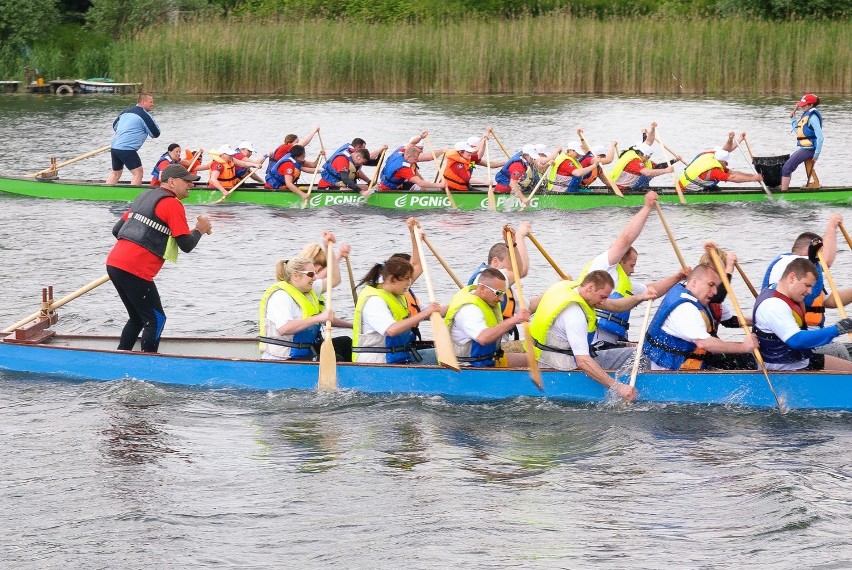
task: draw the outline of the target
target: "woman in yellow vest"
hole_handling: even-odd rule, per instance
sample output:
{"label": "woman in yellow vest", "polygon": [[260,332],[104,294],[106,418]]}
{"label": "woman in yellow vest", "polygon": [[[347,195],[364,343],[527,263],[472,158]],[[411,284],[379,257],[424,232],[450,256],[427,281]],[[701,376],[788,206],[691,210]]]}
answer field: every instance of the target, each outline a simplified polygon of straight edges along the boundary
{"label": "woman in yellow vest", "polygon": [[[324,308],[324,302],[314,288],[316,277],[313,259],[298,257],[293,259],[279,261],[276,267],[277,282],[268,288],[262,296],[260,304],[260,349],[262,359],[295,360],[315,360],[322,340],[320,332],[327,320],[331,319],[333,327],[351,328],[353,324],[337,318],[328,310]],[[332,338],[339,360],[348,360],[352,340],[347,337]]]}
{"label": "woman in yellow vest", "polygon": [[404,295],[410,286],[414,269],[411,263],[399,257],[391,257],[383,264],[375,264],[358,285],[365,285],[358,297],[353,322],[353,361],[360,363],[382,363],[399,364],[412,363],[437,364],[433,348],[419,352],[413,347],[414,337],[412,329],[421,322],[429,318],[433,312],[440,312],[441,308],[438,303],[432,303],[421,308],[420,312],[411,315]]}

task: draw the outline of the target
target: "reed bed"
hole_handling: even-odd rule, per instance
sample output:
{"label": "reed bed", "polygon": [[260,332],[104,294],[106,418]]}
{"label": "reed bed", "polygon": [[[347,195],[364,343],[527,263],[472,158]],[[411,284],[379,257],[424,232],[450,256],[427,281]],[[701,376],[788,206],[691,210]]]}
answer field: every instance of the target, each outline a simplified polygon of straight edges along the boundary
{"label": "reed bed", "polygon": [[852,93],[852,24],[849,20],[794,22],[768,21],[738,17],[711,21],[681,18],[584,18],[564,15],[507,20],[412,24],[371,24],[322,20],[298,22],[206,21],[165,24],[115,44],[110,61],[114,75],[143,82],[146,88],[160,92],[207,94],[247,93],[262,94],[449,94],[507,93],[746,94],[803,92]]}

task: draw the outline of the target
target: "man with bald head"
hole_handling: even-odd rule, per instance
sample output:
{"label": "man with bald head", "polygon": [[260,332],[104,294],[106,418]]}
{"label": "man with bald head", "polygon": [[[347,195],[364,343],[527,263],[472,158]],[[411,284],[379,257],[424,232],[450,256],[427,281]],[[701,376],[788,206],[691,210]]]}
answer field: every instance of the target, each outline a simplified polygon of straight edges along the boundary
{"label": "man with bald head", "polygon": [[725,341],[713,336],[713,317],[709,307],[710,300],[716,295],[721,280],[715,269],[706,265],[697,265],[687,278],[686,284],[678,283],[666,294],[649,327],[643,352],[650,361],[653,370],[698,370],[715,368],[711,356],[725,354],[746,354],[752,352],[756,345],[755,339],[750,335],[740,342]]}

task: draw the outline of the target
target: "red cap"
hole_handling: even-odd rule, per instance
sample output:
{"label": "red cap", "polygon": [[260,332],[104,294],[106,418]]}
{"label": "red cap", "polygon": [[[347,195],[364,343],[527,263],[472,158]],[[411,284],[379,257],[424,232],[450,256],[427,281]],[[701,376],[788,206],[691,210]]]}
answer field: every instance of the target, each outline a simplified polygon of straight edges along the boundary
{"label": "red cap", "polygon": [[816,95],[809,93],[803,96],[796,106],[798,107],[802,107],[806,105],[813,105],[815,106],[819,104],[820,100]]}

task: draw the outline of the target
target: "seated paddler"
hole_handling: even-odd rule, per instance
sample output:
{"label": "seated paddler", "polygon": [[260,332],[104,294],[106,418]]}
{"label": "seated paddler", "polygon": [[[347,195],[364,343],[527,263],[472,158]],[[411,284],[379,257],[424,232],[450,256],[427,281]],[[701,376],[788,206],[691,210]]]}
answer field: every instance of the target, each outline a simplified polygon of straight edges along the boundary
{"label": "seated paddler", "polygon": [[529,321],[530,312],[527,308],[519,309],[510,317],[504,320],[500,303],[506,293],[508,286],[506,277],[497,269],[489,267],[480,273],[476,283],[462,288],[452,298],[445,319],[448,327],[456,356],[461,365],[477,367],[490,367],[499,366],[522,367],[526,365],[525,355],[521,353],[513,353],[504,355],[501,346],[502,337],[520,324]]}
{"label": "seated paddler", "polygon": [[353,361],[359,363],[415,364],[438,364],[434,348],[417,351],[414,345],[415,336],[412,329],[423,321],[428,319],[433,312],[441,312],[441,304],[433,303],[424,306],[415,314],[411,314],[405,295],[412,281],[414,269],[411,263],[399,257],[391,257],[382,264],[375,264],[358,284],[363,287],[358,295],[353,322]]}
{"label": "seated paddler", "polygon": [[730,132],[727,140],[722,147],[700,153],[687,165],[677,180],[678,188],[683,191],[708,191],[717,190],[720,182],[742,183],[747,182],[758,182],[762,180],[762,176],[756,173],[752,174],[737,171],[727,168],[730,160],[730,154],[736,146],[734,140],[735,132]]}
{"label": "seated paddler", "polygon": [[[322,339],[321,331],[329,318],[335,327],[352,328],[352,323],[335,317],[331,311],[325,308],[321,288],[315,287],[316,273],[313,259],[298,257],[279,261],[276,266],[276,282],[265,291],[260,301],[260,350],[262,359],[316,361]],[[347,361],[351,358],[351,339],[347,337],[336,337],[332,339],[338,360]]]}
{"label": "seated paddler", "polygon": [[643,132],[644,140],[634,145],[623,152],[616,161],[612,169],[607,174],[608,178],[623,191],[634,191],[647,190],[650,186],[650,181],[654,178],[673,171],[673,164],[681,160],[678,155],[669,162],[655,164],[651,160],[655,138],[656,123],[652,123],[650,131]]}
{"label": "seated paddler", "polygon": [[665,296],[649,326],[643,350],[646,357],[650,360],[652,370],[697,370],[729,368],[715,364],[716,360],[726,354],[746,354],[752,352],[757,343],[751,334],[739,342],[724,341],[714,335],[714,319],[709,306],[721,281],[715,269],[705,265],[698,265],[690,272],[685,284],[679,283],[672,287]]}

